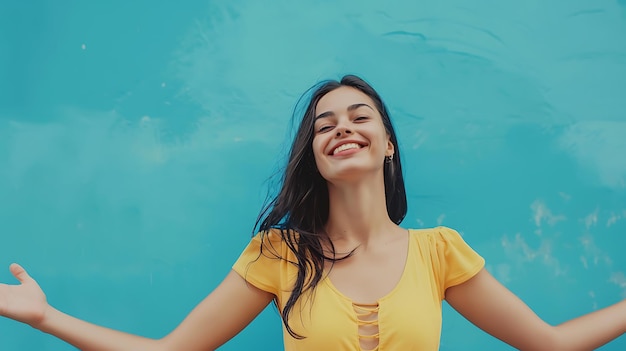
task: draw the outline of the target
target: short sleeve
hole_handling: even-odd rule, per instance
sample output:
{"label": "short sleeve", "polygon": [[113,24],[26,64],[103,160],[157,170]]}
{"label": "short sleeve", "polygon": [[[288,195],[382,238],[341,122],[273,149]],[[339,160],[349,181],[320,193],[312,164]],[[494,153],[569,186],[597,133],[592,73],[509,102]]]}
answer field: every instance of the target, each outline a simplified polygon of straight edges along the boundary
{"label": "short sleeve", "polygon": [[465,242],[459,233],[451,228],[443,227],[437,227],[436,242],[437,255],[439,262],[439,281],[441,292],[444,293],[447,288],[460,284],[468,280],[478,273],[485,266],[485,260]]}
{"label": "short sleeve", "polygon": [[236,272],[248,282],[260,289],[271,293],[277,295],[281,288],[281,266],[285,261],[282,257],[283,246],[282,241],[276,233],[271,232],[263,237],[260,233],[254,236],[235,263],[232,268]]}

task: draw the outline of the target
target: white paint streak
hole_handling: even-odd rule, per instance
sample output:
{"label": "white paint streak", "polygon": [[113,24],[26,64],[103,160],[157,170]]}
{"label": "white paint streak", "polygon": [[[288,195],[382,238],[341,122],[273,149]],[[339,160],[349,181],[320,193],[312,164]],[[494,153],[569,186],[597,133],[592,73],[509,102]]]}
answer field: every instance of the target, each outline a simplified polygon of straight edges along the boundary
{"label": "white paint streak", "polygon": [[587,229],[589,229],[593,226],[597,225],[598,219],[598,215],[599,211],[597,208],[594,212],[588,215],[584,218],[584,222],[586,226]]}
{"label": "white paint streak", "polygon": [[[547,222],[551,226],[558,222],[566,220],[566,216],[562,215],[556,215],[552,213],[552,212],[543,201],[539,200],[535,200],[530,206],[531,210],[532,210],[534,222],[537,227],[541,227],[543,222]],[[541,234],[540,232],[537,234]]]}
{"label": "white paint streak", "polygon": [[445,218],[445,214],[440,214],[437,219],[437,223],[438,225],[442,225]]}

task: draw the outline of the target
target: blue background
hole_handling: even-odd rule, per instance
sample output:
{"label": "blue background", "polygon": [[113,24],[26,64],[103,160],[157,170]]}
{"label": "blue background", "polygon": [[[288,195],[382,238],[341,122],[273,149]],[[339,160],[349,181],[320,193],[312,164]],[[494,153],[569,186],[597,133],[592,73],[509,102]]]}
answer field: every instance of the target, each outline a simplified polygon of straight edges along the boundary
{"label": "blue background", "polygon": [[[410,206],[404,226],[417,228],[444,225],[455,228],[487,259],[487,268],[549,323],[559,323],[626,298],[626,71],[626,0],[497,1],[493,0],[397,1],[189,1],[183,4],[148,1],[3,1],[0,5],[0,268],[16,261],[25,265],[46,291],[50,303],[68,313],[102,325],[157,338],[174,328],[187,312],[219,283],[250,238],[256,216],[289,144],[291,112],[300,94],[319,80],[356,72],[374,85],[389,105],[401,142]],[[506,350],[510,348],[475,328],[446,306],[441,350]],[[282,347],[280,321],[271,307],[223,350],[276,350]],[[70,346],[19,323],[4,319],[0,321],[0,350],[74,350]],[[624,336],[601,350],[626,350]],[[0,269],[0,282],[14,282],[7,269]]]}

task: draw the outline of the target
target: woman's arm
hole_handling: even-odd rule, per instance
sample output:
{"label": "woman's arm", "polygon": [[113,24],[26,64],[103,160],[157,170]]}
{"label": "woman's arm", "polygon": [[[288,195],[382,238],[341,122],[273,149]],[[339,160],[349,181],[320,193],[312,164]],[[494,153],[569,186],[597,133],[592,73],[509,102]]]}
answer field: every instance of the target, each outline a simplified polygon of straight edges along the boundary
{"label": "woman's arm", "polygon": [[213,350],[232,338],[256,317],[268,304],[272,299],[273,295],[247,284],[244,279],[232,270],[220,285],[195,308],[175,330],[162,339],[149,339],[98,326],[67,315],[48,305],[45,296],[35,281],[18,265],[11,265],[11,271],[21,283],[20,285],[10,285],[0,284],[0,315],[26,323],[42,331],[53,335],[85,351],[144,351]]}
{"label": "woman's arm", "polygon": [[530,308],[484,269],[475,276],[466,282],[459,285],[448,288],[445,297],[449,304],[475,325],[497,338],[518,349],[523,350],[541,351],[580,350],[593,350],[626,333],[626,300],[609,307],[586,315],[556,326],[551,326],[539,318]]}

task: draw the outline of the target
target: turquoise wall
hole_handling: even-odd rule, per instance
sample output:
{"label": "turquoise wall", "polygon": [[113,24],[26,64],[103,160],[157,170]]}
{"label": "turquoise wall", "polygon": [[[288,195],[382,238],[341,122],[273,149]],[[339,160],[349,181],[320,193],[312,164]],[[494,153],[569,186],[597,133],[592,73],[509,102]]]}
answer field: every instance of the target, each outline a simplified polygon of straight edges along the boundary
{"label": "turquoise wall", "polygon": [[[355,72],[370,81],[387,101],[399,132],[410,202],[405,227],[425,227],[443,224],[460,230],[470,244],[486,258],[488,269],[550,323],[557,323],[626,298],[626,27],[626,0],[497,1],[493,0],[382,1],[189,1],[183,4],[147,1],[4,1],[0,6],[0,268],[19,261],[39,280],[53,306],[89,321],[156,338],[171,330],[199,300],[218,284],[249,239],[255,219],[268,188],[268,182],[288,144],[291,111],[299,95],[318,80]],[[441,350],[506,350],[511,349],[483,333],[446,307]],[[282,347],[280,321],[271,307],[223,350],[276,350]],[[0,350],[66,351],[73,348],[21,324],[4,319],[0,321]],[[601,350],[626,350],[624,336]],[[0,269],[0,282],[14,281],[5,268]]]}

